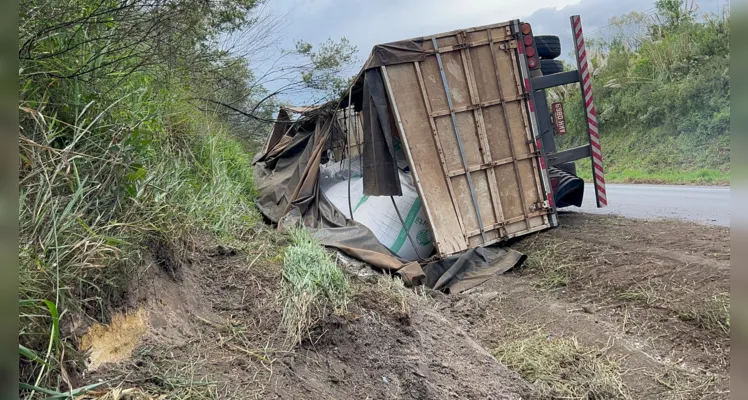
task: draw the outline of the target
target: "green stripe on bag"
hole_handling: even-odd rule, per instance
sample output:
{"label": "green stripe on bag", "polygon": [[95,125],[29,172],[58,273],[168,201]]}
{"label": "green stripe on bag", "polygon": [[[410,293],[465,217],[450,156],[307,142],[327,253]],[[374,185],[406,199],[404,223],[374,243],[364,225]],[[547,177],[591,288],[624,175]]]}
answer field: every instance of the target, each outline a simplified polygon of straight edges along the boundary
{"label": "green stripe on bag", "polygon": [[396,253],[400,251],[407,237],[407,233],[411,228],[421,207],[421,202],[419,197],[417,197],[412,206],[405,220],[405,225],[400,231],[397,237],[390,250]]}

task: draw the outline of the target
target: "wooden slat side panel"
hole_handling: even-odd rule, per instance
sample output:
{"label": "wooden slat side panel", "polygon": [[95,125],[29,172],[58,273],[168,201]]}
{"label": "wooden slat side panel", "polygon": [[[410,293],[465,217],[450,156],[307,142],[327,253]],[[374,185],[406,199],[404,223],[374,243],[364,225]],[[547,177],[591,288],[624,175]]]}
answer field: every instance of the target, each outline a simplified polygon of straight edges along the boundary
{"label": "wooden slat side panel", "polygon": [[[429,123],[432,133],[432,138],[437,151],[447,187],[454,208],[457,209],[456,196],[450,180],[449,169],[445,156],[442,143],[439,138],[434,117],[429,117]],[[431,108],[421,69],[421,64],[415,61],[414,66],[422,99],[427,115],[431,115]],[[465,232],[462,216],[459,212],[456,212],[456,217],[461,228],[461,232]]]}
{"label": "wooden slat side panel", "polygon": [[449,110],[446,96],[437,61],[435,56],[428,56],[425,60],[420,63],[424,82],[430,103],[432,111],[433,112],[439,111],[448,113]]}
{"label": "wooden slat side panel", "polygon": [[[487,245],[498,242],[501,238],[499,234],[499,229],[494,229],[492,230],[486,231],[486,241],[485,245]],[[475,235],[468,238],[468,244],[469,248],[475,247],[479,246],[484,245],[481,235]]]}
{"label": "wooden slat side panel", "polygon": [[490,136],[489,141],[489,148],[494,159],[497,160],[506,159],[512,156],[509,146],[508,133],[504,119],[504,115],[502,105],[497,105],[483,108],[483,117],[486,129]]}
{"label": "wooden slat side panel", "polygon": [[[431,227],[435,237],[435,245],[439,254],[450,254],[466,249],[467,243],[457,218],[445,180],[429,122],[429,118],[424,105],[416,74],[414,65],[410,63],[388,66],[387,71],[393,92],[393,96],[399,110],[404,130],[406,134],[410,152],[413,160],[411,167],[415,169],[420,179],[422,191],[421,195],[428,199],[428,203],[432,216]],[[461,190],[455,187],[455,191]]]}
{"label": "wooden slat side panel", "polygon": [[[516,222],[505,226],[507,234],[511,236],[521,232],[527,231],[527,225],[523,222]],[[537,228],[547,224],[547,218],[544,216],[540,217],[533,217],[529,219],[529,221],[531,228],[529,229]]]}
{"label": "wooden slat side panel", "polygon": [[[436,55],[430,55],[420,63],[421,80],[413,64],[394,65],[387,68],[392,85],[393,97],[401,111],[403,127],[413,160],[412,168],[418,173],[421,184],[421,195],[429,201],[431,225],[435,233],[437,250],[440,255],[452,254],[465,249],[542,228],[549,221],[535,208],[542,200],[537,159],[523,96],[524,87],[516,61],[516,45],[507,25],[436,35],[438,47],[450,50],[441,54],[450,97],[454,106],[457,129],[462,140],[466,161],[473,171],[470,175],[481,218],[480,225],[464,167]],[[485,167],[492,161],[510,159],[514,156],[518,161],[493,167]],[[433,50],[431,40],[424,41],[424,50]],[[441,157],[435,143],[434,129],[442,150]],[[485,242],[480,232],[481,223],[485,229]],[[444,176],[445,168],[453,175],[450,179]],[[488,43],[489,37],[493,42],[494,54]],[[425,91],[428,104],[424,104]],[[478,106],[487,102],[493,105]],[[431,119],[426,109],[431,109]]]}
{"label": "wooden slat side panel", "polygon": [[525,206],[528,213],[532,212],[531,207],[536,204],[542,203],[542,198],[540,197],[535,184],[535,179],[538,174],[538,172],[534,165],[533,159],[526,159],[518,162],[519,171],[522,178],[524,195],[527,203]]}
{"label": "wooden slat side panel", "polygon": [[471,175],[475,189],[478,205],[481,211],[481,218],[484,228],[493,225],[498,222],[495,216],[491,193],[490,182],[488,178],[486,170],[481,170],[479,171],[471,172]]}
{"label": "wooden slat side panel", "polygon": [[425,36],[417,39],[431,40],[432,37],[440,38],[449,37],[453,37],[459,33],[464,31],[469,33],[478,32],[484,32],[488,29],[492,29],[494,33],[494,38],[502,38],[505,36],[511,36],[510,27],[512,21],[507,22],[497,23],[498,24],[485,25],[464,29],[441,33],[439,34]]}
{"label": "wooden slat side panel", "polygon": [[494,101],[499,99],[499,95],[496,75],[491,58],[490,46],[486,45],[469,49],[476,81],[480,102]]}
{"label": "wooden slat side panel", "polygon": [[500,190],[499,194],[504,214],[505,220],[509,220],[518,217],[523,216],[523,207],[521,202],[521,198],[519,194],[519,186],[517,182],[514,164],[507,164],[493,168],[495,173]]}
{"label": "wooden slat side panel", "polygon": [[[464,227],[466,232],[478,231],[479,227],[477,217],[468,186],[466,175],[460,175],[450,178],[455,191],[459,212],[463,219]],[[490,195],[490,189],[485,170],[472,172],[471,175],[478,203],[481,213],[481,219],[484,226],[490,226],[498,223],[493,212],[493,207]]]}
{"label": "wooden slat side panel", "polygon": [[517,50],[501,50],[496,45],[495,50],[496,60],[501,76],[503,93],[505,98],[514,98],[518,96],[522,93],[517,83],[522,80],[516,65],[511,55]]}
{"label": "wooden slat side panel", "polygon": [[461,175],[450,178],[453,186],[455,190],[456,200],[458,206],[458,210],[462,217],[465,231],[468,232],[479,229],[474,205],[473,204],[466,175]]}
{"label": "wooden slat side panel", "polygon": [[[499,190],[493,168],[490,168],[485,171],[485,176],[489,190],[490,200],[488,207],[480,206],[482,210],[490,208],[492,212],[490,216],[481,212],[484,226],[491,225],[505,220],[499,195]],[[461,55],[468,82],[471,99],[471,104],[476,105],[483,104],[484,100],[479,94],[479,87],[487,83],[478,79],[475,72],[476,64],[469,49],[461,49]],[[490,134],[487,132],[483,116],[483,105],[473,110],[483,163],[489,164],[494,161],[493,156],[490,150],[489,139]],[[488,45],[483,45],[482,48],[488,48]],[[487,32],[484,33],[487,39]]]}
{"label": "wooden slat side panel", "polygon": [[[471,105],[469,90],[467,80],[459,52],[449,52],[442,55],[442,62],[452,98],[453,107],[457,108]],[[439,109],[434,109],[434,111],[442,111]],[[432,58],[436,61],[435,56],[428,59]],[[439,82],[441,84],[441,76]],[[443,91],[443,83],[442,88]]]}

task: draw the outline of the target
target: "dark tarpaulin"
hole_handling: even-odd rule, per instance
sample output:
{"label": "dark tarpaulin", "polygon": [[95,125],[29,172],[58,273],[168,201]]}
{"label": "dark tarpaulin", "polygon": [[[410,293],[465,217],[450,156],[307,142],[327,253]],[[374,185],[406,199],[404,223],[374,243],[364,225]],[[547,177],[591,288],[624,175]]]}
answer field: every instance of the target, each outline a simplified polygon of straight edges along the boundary
{"label": "dark tarpaulin", "polygon": [[366,70],[383,66],[398,64],[402,63],[417,62],[423,61],[426,55],[423,49],[423,39],[414,39],[375,45],[372,50],[364,68]]}
{"label": "dark tarpaulin", "polygon": [[423,48],[421,39],[413,39],[374,46],[366,63],[352,89],[354,106],[357,111],[362,111],[364,119],[363,124],[364,147],[363,158],[363,174],[364,194],[376,196],[401,196],[402,192],[398,174],[393,143],[393,137],[398,134],[394,131],[394,120],[391,115],[383,78],[379,67],[394,64],[423,61],[426,55]]}
{"label": "dark tarpaulin", "polygon": [[442,290],[448,293],[459,293],[481,284],[495,275],[502,274],[525,261],[526,256],[518,251],[494,246],[490,248],[479,247],[473,248],[459,255],[452,256],[429,263],[423,268],[426,276],[425,285],[436,290]]}
{"label": "dark tarpaulin", "polygon": [[382,76],[379,69],[370,69],[365,71],[363,109],[363,146],[362,164],[363,170],[363,195],[384,196],[401,196],[402,192],[393,144],[392,121],[382,79]]}
{"label": "dark tarpaulin", "polygon": [[374,235],[367,227],[346,218],[321,192],[319,186],[319,172],[322,155],[328,148],[331,135],[340,133],[337,120],[331,112],[327,114],[319,114],[311,121],[303,120],[290,125],[288,121],[278,121],[284,128],[285,135],[263,154],[257,157],[254,170],[256,186],[259,193],[257,201],[258,209],[281,229],[299,224],[306,226],[324,245],[335,248],[350,256],[363,261],[381,270],[400,275],[408,285],[424,285],[448,292],[460,292],[476,286],[495,275],[508,269],[522,261],[522,254],[512,250],[476,248],[461,255],[430,262],[423,266],[416,262],[410,262],[393,255]]}

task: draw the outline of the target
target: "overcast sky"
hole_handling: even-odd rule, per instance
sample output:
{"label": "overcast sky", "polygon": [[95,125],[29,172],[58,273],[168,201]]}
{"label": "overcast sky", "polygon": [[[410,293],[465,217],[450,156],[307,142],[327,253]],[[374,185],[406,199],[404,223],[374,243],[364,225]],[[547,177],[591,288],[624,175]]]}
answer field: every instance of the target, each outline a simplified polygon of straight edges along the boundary
{"label": "overcast sky", "polygon": [[[358,48],[358,62],[350,74],[355,74],[375,44],[383,43],[476,26],[489,24],[519,18],[532,24],[534,35],[551,34],[561,36],[562,53],[566,55],[571,49],[571,36],[569,16],[576,14],[581,15],[585,33],[596,36],[603,35],[611,30],[606,28],[609,18],[632,11],[652,12],[655,0],[269,0],[274,14],[283,15],[285,29],[277,44],[278,48],[292,49],[296,40],[302,39],[314,45],[329,38],[336,39],[345,37]],[[707,12],[716,12],[720,6],[724,6],[725,0],[697,0],[700,10]],[[289,99],[299,101],[298,94]]]}

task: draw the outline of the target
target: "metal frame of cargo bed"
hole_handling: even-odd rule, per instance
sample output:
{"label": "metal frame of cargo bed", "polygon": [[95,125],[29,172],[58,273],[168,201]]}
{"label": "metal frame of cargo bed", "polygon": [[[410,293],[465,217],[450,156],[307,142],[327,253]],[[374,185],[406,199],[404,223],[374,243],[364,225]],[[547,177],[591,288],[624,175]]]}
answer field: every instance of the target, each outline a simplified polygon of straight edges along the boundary
{"label": "metal frame of cargo bed", "polygon": [[[424,209],[438,257],[442,257],[556,226],[559,222],[548,167],[588,157],[592,158],[598,207],[606,206],[604,181],[596,112],[592,101],[591,82],[579,16],[571,16],[578,70],[538,77],[539,68],[529,68],[522,22],[518,20],[454,31],[414,39],[423,45],[424,58],[416,61],[378,65],[392,118],[392,128],[401,140],[415,186]],[[556,149],[545,90],[551,87],[579,82],[587,117],[589,144],[561,152]]]}
{"label": "metal frame of cargo bed", "polygon": [[[538,132],[540,139],[538,146],[543,148],[546,160],[549,166],[554,166],[590,157],[592,161],[592,174],[596,197],[597,207],[605,207],[607,203],[604,174],[603,161],[597,124],[597,115],[593,100],[591,84],[591,78],[584,41],[581,23],[581,19],[577,14],[570,18],[575,47],[577,70],[530,78],[529,82],[537,114],[544,117],[538,119]],[[556,147],[554,134],[555,130],[551,119],[545,90],[552,87],[580,83],[583,104],[587,124],[588,144],[559,152]]]}

